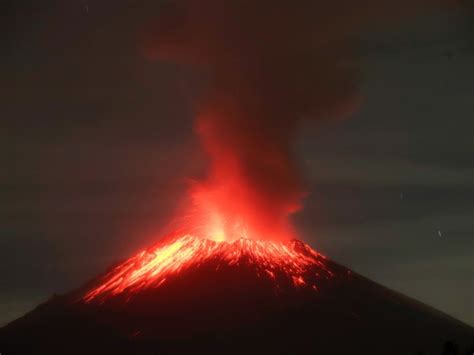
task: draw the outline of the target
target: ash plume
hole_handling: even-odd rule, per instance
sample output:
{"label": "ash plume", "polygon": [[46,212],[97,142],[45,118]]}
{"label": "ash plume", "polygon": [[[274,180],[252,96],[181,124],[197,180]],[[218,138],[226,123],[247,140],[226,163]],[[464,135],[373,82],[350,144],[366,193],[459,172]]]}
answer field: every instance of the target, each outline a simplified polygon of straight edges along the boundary
{"label": "ash plume", "polygon": [[302,120],[323,120],[347,116],[358,106],[358,62],[353,50],[356,37],[370,27],[401,19],[429,9],[449,5],[449,0],[354,1],[342,0],[331,1],[235,0],[185,0],[169,2],[152,26],[148,49],[151,55],[189,64],[208,73],[209,83],[207,91],[196,100],[196,130],[204,148],[210,159],[210,170],[206,180],[198,184],[194,192],[195,198],[215,207],[226,216],[226,223],[236,224],[243,219],[251,230],[261,235],[286,236],[293,234],[287,218],[300,208],[306,190],[292,152],[292,141]]}

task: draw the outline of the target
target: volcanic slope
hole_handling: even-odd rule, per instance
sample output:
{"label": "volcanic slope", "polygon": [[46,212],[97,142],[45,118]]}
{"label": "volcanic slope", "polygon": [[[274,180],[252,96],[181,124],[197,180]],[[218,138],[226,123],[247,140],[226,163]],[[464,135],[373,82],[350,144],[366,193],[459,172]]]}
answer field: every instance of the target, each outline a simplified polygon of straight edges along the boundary
{"label": "volcanic slope", "polygon": [[436,310],[377,284],[329,260],[298,240],[283,242],[263,241],[240,238],[230,242],[219,242],[186,235],[165,240],[117,265],[79,289],[64,295],[54,297],[0,330],[0,353],[7,354],[251,354],[441,354],[443,343],[450,340],[467,350],[474,342],[474,329]]}

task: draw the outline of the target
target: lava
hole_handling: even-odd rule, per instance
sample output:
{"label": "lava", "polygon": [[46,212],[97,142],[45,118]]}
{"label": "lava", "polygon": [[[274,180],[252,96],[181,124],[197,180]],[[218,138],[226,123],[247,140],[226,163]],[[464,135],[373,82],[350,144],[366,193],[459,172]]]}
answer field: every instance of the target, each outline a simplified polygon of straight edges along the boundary
{"label": "lava", "polygon": [[307,287],[318,290],[314,284],[315,276],[329,278],[332,274],[325,264],[325,257],[315,251],[305,244],[297,240],[282,242],[241,238],[230,241],[217,241],[189,235],[184,235],[163,243],[159,243],[137,254],[116,267],[103,277],[100,285],[90,290],[83,296],[82,300],[87,303],[94,301],[100,302],[117,295],[124,293],[132,295],[147,289],[158,288],[165,283],[167,279],[193,267],[201,265],[209,261],[218,261],[219,265],[238,266],[243,262],[253,266],[260,277],[265,277],[273,281],[277,287],[281,275],[295,287]]}

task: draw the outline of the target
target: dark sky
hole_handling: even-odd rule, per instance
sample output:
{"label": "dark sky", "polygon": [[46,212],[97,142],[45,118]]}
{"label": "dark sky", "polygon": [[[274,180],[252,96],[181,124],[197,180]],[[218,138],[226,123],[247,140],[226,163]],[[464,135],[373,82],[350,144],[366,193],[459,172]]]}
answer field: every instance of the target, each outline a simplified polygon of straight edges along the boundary
{"label": "dark sky", "polygon": [[[156,240],[184,194],[186,177],[201,176],[205,161],[193,132],[191,99],[199,89],[201,78],[179,65],[145,59],[140,41],[146,23],[159,11],[157,1],[96,1],[1,1],[0,6],[0,71],[0,155],[3,165],[0,174],[0,325],[8,322],[52,295],[78,286],[113,263]],[[327,256],[387,286],[400,291],[474,325],[474,141],[472,137],[474,129],[474,14],[471,7],[455,12],[419,17],[414,21],[362,35],[357,49],[361,62],[361,91],[363,99],[360,109],[347,120],[303,127],[295,147],[313,193],[305,200],[305,209],[295,219],[302,238]]]}

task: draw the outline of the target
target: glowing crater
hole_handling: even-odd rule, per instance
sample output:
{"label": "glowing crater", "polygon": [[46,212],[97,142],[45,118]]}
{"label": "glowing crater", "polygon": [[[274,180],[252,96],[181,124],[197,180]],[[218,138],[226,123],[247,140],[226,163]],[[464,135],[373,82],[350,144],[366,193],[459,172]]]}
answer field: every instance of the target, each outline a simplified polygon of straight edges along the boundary
{"label": "glowing crater", "polygon": [[[325,265],[325,258],[305,244],[297,240],[282,242],[241,238],[230,241],[218,241],[200,238],[190,235],[185,235],[164,243],[160,243],[137,254],[116,267],[103,277],[100,285],[88,291],[81,299],[86,302],[100,301],[125,292],[132,294],[151,288],[157,288],[164,284],[168,278],[194,266],[200,265],[208,261],[216,260],[231,266],[237,266],[241,261],[254,265],[259,275],[275,280],[277,274],[282,274],[293,283],[294,287],[309,287],[317,291],[317,286],[309,280],[314,280],[314,276],[327,278],[333,275]],[[308,278],[308,273],[312,276]]]}

